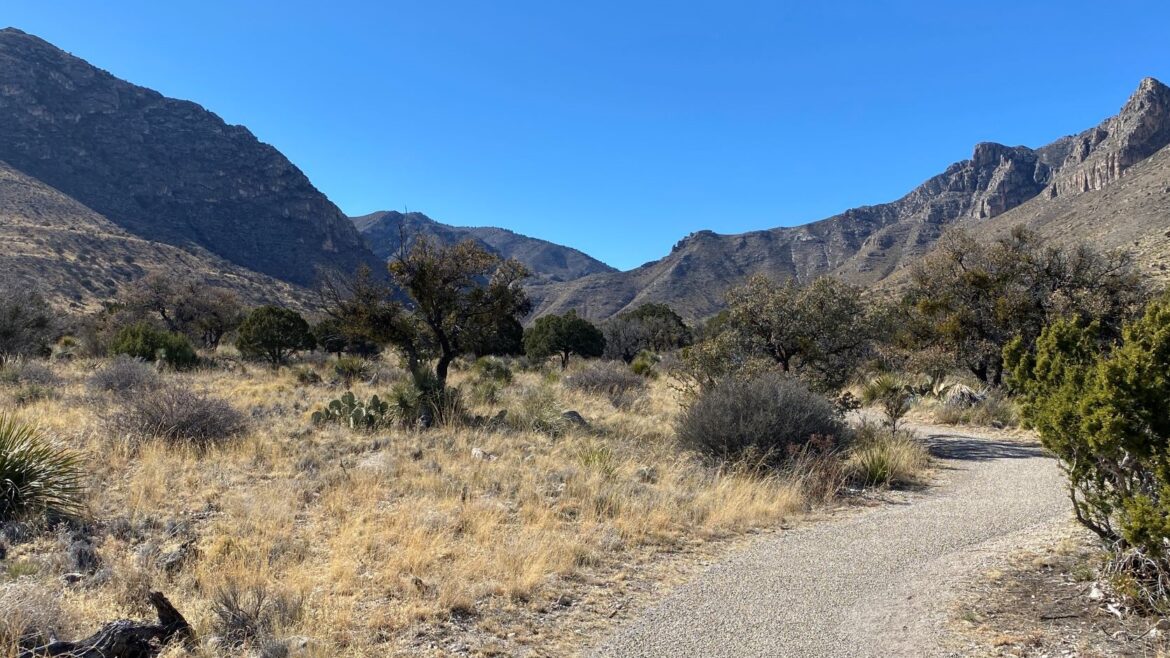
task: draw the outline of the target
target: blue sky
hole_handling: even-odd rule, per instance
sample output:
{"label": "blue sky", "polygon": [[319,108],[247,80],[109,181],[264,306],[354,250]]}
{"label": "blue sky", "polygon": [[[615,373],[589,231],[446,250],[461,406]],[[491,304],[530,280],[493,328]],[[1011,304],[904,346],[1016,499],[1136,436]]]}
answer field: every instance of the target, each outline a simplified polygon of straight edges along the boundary
{"label": "blue sky", "polygon": [[1120,107],[1144,75],[1170,82],[1170,3],[1162,1],[799,2],[470,1],[460,2],[140,1],[4,0],[0,22],[35,34],[130,81],[199,103],[279,148],[348,214],[409,207],[451,224],[500,226],[576,247],[624,269],[662,256],[682,236],[702,228],[728,233],[815,221],[850,207],[893,200],[986,140],[1035,146],[1094,125]]}

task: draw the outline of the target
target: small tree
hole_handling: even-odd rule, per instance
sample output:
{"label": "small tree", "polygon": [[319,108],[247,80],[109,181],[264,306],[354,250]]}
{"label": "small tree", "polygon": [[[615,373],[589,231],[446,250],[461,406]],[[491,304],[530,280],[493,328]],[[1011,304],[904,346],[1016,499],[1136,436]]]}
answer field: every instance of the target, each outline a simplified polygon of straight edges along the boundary
{"label": "small tree", "polygon": [[351,334],[382,344],[391,344],[403,353],[417,389],[430,397],[444,390],[450,365],[456,357],[487,347],[487,337],[502,327],[506,329],[529,311],[530,303],[520,283],[530,274],[518,261],[501,259],[474,242],[467,241],[448,247],[435,247],[426,239],[418,238],[389,265],[390,274],[408,299],[404,303],[399,293],[364,269],[351,279],[327,278],[321,288],[327,312]]}
{"label": "small tree", "polygon": [[646,349],[650,342],[649,333],[644,323],[634,318],[620,315],[604,323],[602,328],[606,343],[604,356],[609,359],[619,359],[628,364],[632,362],[640,352]]}
{"label": "small tree", "polygon": [[285,362],[290,355],[302,350],[311,350],[315,345],[312,333],[308,324],[300,314],[293,310],[274,306],[263,306],[252,311],[240,325],[236,346],[245,357],[265,359],[275,367]]}
{"label": "small tree", "polygon": [[9,356],[33,356],[47,353],[55,331],[55,315],[46,300],[40,295],[34,292],[19,292],[14,289],[6,292],[0,303],[0,364]]}
{"label": "small tree", "polygon": [[692,332],[679,315],[666,304],[654,303],[646,303],[633,310],[621,313],[602,327],[606,338],[606,357],[622,360],[630,364],[641,351],[664,352],[684,347],[692,342]]}
{"label": "small tree", "polygon": [[779,284],[761,276],[756,276],[740,287],[728,292],[729,313],[722,329],[736,335],[735,342],[750,353],[770,359],[779,371],[796,375],[819,389],[830,389],[843,385],[870,350],[872,339],[872,309],[863,299],[860,289],[829,277],[819,278],[805,285],[792,280]]}
{"label": "small tree", "polygon": [[1145,285],[1132,266],[1132,257],[1124,253],[1098,253],[1083,245],[1071,248],[1050,246],[1024,228],[1018,228],[1008,237],[988,244],[960,231],[951,231],[912,270],[904,301],[906,312],[896,336],[908,337],[914,348],[938,347],[947,351],[957,364],[967,368],[982,381],[997,386],[1003,379],[1003,349],[1012,338],[1022,339],[1024,348],[1031,349],[1044,326],[1064,317],[1075,317],[1087,322],[1097,320],[1101,341],[1116,340],[1123,323],[1139,311],[1149,295]]}
{"label": "small tree", "polygon": [[554,355],[559,355],[562,369],[567,367],[570,356],[574,354],[586,358],[603,356],[606,340],[601,330],[587,320],[578,316],[573,309],[562,315],[548,315],[538,318],[533,327],[525,331],[524,340],[525,351],[528,356],[535,359],[544,359]]}
{"label": "small tree", "polygon": [[622,314],[642,324],[647,334],[647,343],[644,348],[656,352],[665,352],[687,346],[692,342],[693,337],[691,329],[686,325],[681,316],[668,305],[660,303],[645,303],[631,311]]}
{"label": "small tree", "polygon": [[882,374],[869,381],[861,390],[861,403],[866,404],[876,404],[880,406],[892,431],[896,433],[898,421],[909,412],[915,396],[912,386],[906,381],[896,375],[888,374]]}
{"label": "small tree", "polygon": [[198,356],[185,335],[165,331],[157,328],[148,322],[140,322],[121,328],[115,335],[110,345],[110,354],[115,355],[123,355],[146,361],[159,361],[177,369],[190,368],[198,362]]}
{"label": "small tree", "polygon": [[224,336],[238,327],[243,320],[244,310],[236,294],[226,289],[208,285],[201,281],[180,278],[167,272],[153,272],[131,284],[121,299],[122,310],[136,320],[148,319],[161,323],[170,332],[185,334],[209,349],[216,349]]}

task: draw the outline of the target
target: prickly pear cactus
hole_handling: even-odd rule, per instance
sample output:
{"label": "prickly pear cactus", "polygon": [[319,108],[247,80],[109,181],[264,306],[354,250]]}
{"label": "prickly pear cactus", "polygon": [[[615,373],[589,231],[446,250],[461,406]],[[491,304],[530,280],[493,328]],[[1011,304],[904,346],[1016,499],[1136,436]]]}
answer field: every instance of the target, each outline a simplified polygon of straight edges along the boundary
{"label": "prickly pear cactus", "polygon": [[391,421],[389,404],[375,395],[368,401],[359,400],[352,392],[348,391],[339,398],[331,401],[324,407],[314,412],[310,417],[315,424],[337,423],[345,425],[354,430],[370,431],[379,428]]}

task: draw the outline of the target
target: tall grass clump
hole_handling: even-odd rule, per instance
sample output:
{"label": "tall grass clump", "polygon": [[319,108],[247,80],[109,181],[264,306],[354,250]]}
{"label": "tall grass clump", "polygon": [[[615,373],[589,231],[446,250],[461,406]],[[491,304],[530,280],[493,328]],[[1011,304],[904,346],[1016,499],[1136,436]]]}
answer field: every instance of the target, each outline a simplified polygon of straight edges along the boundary
{"label": "tall grass clump", "polygon": [[56,448],[33,426],[19,421],[12,417],[0,415],[0,522],[39,517],[66,518],[78,516],[83,510],[83,475],[80,458],[72,452]]}
{"label": "tall grass clump", "polygon": [[854,439],[845,462],[845,469],[849,479],[860,486],[908,486],[919,482],[930,461],[928,450],[908,432],[901,432],[879,428],[872,425],[863,425],[855,431]]}
{"label": "tall grass clump", "polygon": [[134,438],[159,438],[172,445],[188,445],[199,448],[206,448],[242,433],[246,428],[246,418],[227,401],[174,385],[169,385],[155,390],[128,397],[122,408],[109,419],[114,430]]}
{"label": "tall grass clump", "polygon": [[778,466],[810,446],[827,451],[836,446],[844,435],[845,429],[831,402],[810,390],[797,379],[774,373],[770,373],[744,380],[729,379],[705,389],[678,419],[676,429],[679,440],[685,446],[720,461],[733,461],[745,458]]}

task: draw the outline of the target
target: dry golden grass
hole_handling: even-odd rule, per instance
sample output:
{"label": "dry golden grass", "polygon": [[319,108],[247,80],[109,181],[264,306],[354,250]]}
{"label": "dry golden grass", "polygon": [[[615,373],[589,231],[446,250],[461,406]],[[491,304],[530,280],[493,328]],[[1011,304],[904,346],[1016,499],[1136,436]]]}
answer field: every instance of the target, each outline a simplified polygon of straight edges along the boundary
{"label": "dry golden grass", "polygon": [[[277,372],[256,365],[165,376],[226,399],[253,419],[247,435],[202,453],[149,442],[139,446],[109,432],[102,418],[117,408],[115,399],[87,393],[83,381],[100,363],[79,361],[53,365],[64,381],[56,397],[16,406],[13,387],[0,387],[0,405],[84,454],[90,469],[89,500],[103,571],[79,587],[61,584],[64,543],[50,534],[11,547],[10,560],[31,563],[20,579],[54,595],[68,621],[66,637],[86,635],[113,618],[150,615],[143,605],[146,589],[161,589],[197,629],[203,655],[214,655],[215,600],[227,588],[264,592],[293,611],[273,617],[273,637],[309,637],[307,656],[373,656],[443,652],[442,641],[462,641],[475,653],[542,653],[539,644],[573,629],[548,628],[537,638],[519,628],[572,591],[602,595],[639,554],[684,551],[696,541],[733,536],[798,514],[806,507],[801,485],[789,478],[716,470],[676,448],[671,428],[678,402],[666,382],[655,382],[644,396],[621,410],[603,398],[563,389],[553,376],[520,372],[495,405],[472,409],[482,415],[541,404],[579,411],[592,425],[555,436],[530,430],[447,428],[425,431],[397,429],[366,433],[311,425],[308,414],[342,391],[324,384],[302,386],[287,368]],[[196,550],[179,571],[164,573],[153,556],[176,549],[190,539]],[[359,397],[386,391],[387,384],[355,386]],[[328,382],[329,366],[317,366]]]}

